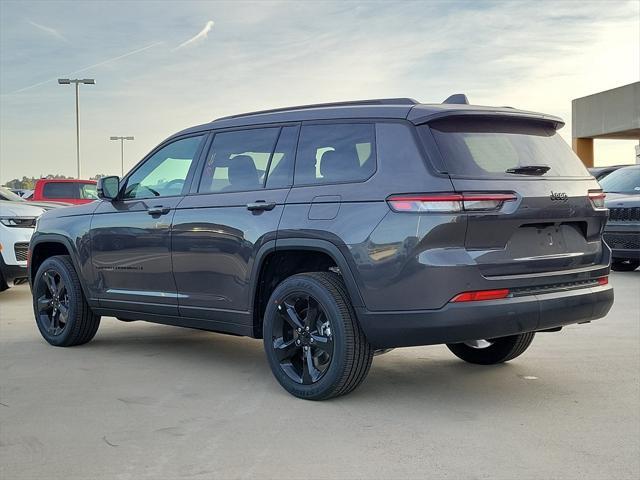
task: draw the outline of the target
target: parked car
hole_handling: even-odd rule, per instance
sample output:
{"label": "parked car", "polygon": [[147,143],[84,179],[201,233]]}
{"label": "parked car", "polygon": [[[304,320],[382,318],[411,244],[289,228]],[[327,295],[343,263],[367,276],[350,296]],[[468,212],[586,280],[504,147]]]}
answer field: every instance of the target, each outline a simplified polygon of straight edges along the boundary
{"label": "parked car", "polygon": [[[26,199],[21,197],[9,189],[5,187],[0,187],[0,200],[25,203],[28,201]],[[45,210],[49,210],[53,208],[57,208],[65,206],[70,206],[70,203],[60,202],[54,202],[30,201],[29,205],[43,208]]]}
{"label": "parked car", "polygon": [[609,209],[609,220],[605,228],[604,239],[612,250],[612,269],[618,271],[632,271],[640,266],[640,165],[621,168],[599,181],[607,196],[606,205]]}
{"label": "parked car", "polygon": [[30,278],[37,326],[45,340],[55,346],[79,345],[92,340],[104,315],[262,338],[268,361],[275,378],[290,393],[304,399],[325,399],[350,392],[366,378],[374,354],[390,348],[445,343],[454,354],[469,363],[496,364],[516,358],[529,347],[537,331],[558,331],[565,325],[589,322],[605,315],[613,303],[613,291],[608,282],[610,251],[600,237],[608,214],[600,187],[556,131],[564,122],[556,117],[508,108],[470,106],[463,95],[455,95],[442,104],[420,104],[410,99],[375,100],[295,107],[231,116],[184,130],[161,143],[124,177],[103,177],[98,186],[99,202],[45,213],[31,242]]}
{"label": "parked car", "polygon": [[591,174],[598,180],[601,180],[611,173],[615,171],[629,165],[609,165],[611,166],[592,167],[588,169]]}
{"label": "parked car", "polygon": [[27,258],[29,241],[34,231],[36,220],[44,211],[43,209],[24,202],[11,202],[0,199],[0,291],[4,291],[14,282],[19,283],[27,280]]}
{"label": "parked car", "polygon": [[96,182],[92,180],[60,179],[39,179],[35,185],[33,194],[29,200],[32,201],[56,201],[65,202],[71,204],[83,204],[92,202],[97,199],[96,186]]}
{"label": "parked car", "polygon": [[22,198],[26,199],[30,198],[33,194],[33,190],[27,189],[11,189],[12,192],[16,194]]}

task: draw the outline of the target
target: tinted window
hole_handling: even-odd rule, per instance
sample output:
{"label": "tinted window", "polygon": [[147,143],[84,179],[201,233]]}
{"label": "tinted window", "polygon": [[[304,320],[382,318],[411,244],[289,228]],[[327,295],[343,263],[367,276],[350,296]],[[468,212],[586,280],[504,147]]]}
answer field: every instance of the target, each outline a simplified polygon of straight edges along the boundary
{"label": "tinted window", "polygon": [[543,176],[590,176],[582,163],[553,127],[538,122],[526,121],[454,118],[432,122],[430,126],[449,173],[475,177],[498,176],[523,176],[505,173],[507,169],[525,166],[548,166],[552,168]]}
{"label": "tinted window", "polygon": [[350,181],[361,181],[370,177],[376,169],[374,124],[327,124],[325,125],[310,125],[302,127],[300,137],[295,172],[295,184],[311,184],[334,183]]}
{"label": "tinted window", "polygon": [[203,137],[197,136],[178,140],[162,148],[145,161],[128,179],[124,198],[148,198],[181,195],[186,178]]}
{"label": "tinted window", "polygon": [[198,192],[209,193],[253,190],[263,188],[266,171],[279,133],[281,128],[275,127],[274,128],[254,129],[220,133],[216,134],[204,168]]}
{"label": "tinted window", "polygon": [[615,193],[636,194],[640,194],[640,167],[633,167],[631,168],[622,168],[612,172],[604,178],[598,181],[605,192]]}
{"label": "tinted window", "polygon": [[80,198],[79,194],[80,184],[69,182],[49,182],[44,184],[43,195],[46,198],[57,199],[76,199]]}
{"label": "tinted window", "polygon": [[298,133],[298,127],[291,126],[282,128],[277,144],[270,161],[266,184],[267,188],[278,188],[291,186],[293,182],[293,171]]}

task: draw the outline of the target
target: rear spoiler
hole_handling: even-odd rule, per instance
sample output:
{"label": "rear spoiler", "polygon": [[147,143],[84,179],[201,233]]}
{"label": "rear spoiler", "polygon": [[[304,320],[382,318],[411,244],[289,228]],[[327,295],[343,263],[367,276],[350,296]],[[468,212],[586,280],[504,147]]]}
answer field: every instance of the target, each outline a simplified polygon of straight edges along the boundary
{"label": "rear spoiler", "polygon": [[545,123],[551,125],[556,131],[566,124],[561,118],[551,115],[544,114],[513,109],[509,107],[489,108],[491,107],[469,108],[450,108],[438,110],[432,109],[426,104],[424,109],[419,106],[412,108],[406,119],[417,125],[448,117],[483,117],[505,119],[524,120],[532,120]]}

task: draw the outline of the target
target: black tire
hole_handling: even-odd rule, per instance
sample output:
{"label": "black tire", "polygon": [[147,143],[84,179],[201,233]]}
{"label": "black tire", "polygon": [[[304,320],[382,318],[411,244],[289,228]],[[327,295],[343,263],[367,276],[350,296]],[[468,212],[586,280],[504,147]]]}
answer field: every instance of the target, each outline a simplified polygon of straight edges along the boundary
{"label": "black tire", "polygon": [[84,296],[78,276],[69,257],[64,255],[50,257],[44,261],[35,275],[33,285],[33,306],[36,323],[41,334],[46,341],[52,345],[63,347],[79,345],[86,343],[93,339],[98,329],[101,318],[93,313]]}
{"label": "black tire", "polygon": [[[298,398],[313,400],[323,400],[346,394],[353,390],[366,378],[372,362],[373,351],[359,325],[342,279],[336,274],[328,272],[315,272],[294,275],[283,281],[274,291],[266,308],[263,327],[264,347],[270,367],[274,375],[283,388]],[[311,306],[312,299],[316,313],[314,322],[326,321],[322,326],[329,326],[330,333],[325,336],[332,344],[332,353],[323,372],[315,371],[321,374],[317,379],[307,373],[305,385],[305,375],[301,372],[298,381],[294,380],[296,364],[303,373],[310,360],[314,364],[318,359],[318,339],[315,346],[311,343],[306,347],[309,357],[303,350],[304,346],[296,346],[290,343],[302,339],[305,346],[304,331],[298,335],[291,324],[287,307],[289,299],[307,298],[307,314]],[[293,352],[290,359],[279,359],[276,352],[277,346],[284,347],[285,329],[292,331],[287,341]],[[305,325],[309,315],[297,318]],[[317,339],[322,337],[314,336],[312,327],[310,336]],[[316,334],[320,335],[320,330],[316,330]]]}
{"label": "black tire", "polygon": [[521,355],[530,345],[535,335],[535,331],[521,334],[493,339],[489,340],[490,345],[483,348],[478,348],[470,346],[464,343],[447,344],[447,347],[459,358],[469,363],[484,365],[489,365],[501,363],[511,360]]}
{"label": "black tire", "polygon": [[611,270],[616,271],[620,271],[624,272],[633,271],[640,266],[640,260],[614,260],[611,265]]}

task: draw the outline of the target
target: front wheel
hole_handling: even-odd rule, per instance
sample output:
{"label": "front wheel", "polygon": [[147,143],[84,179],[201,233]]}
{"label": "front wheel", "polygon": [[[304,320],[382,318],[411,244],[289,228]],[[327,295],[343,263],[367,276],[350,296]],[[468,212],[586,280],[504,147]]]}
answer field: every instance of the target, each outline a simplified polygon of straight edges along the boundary
{"label": "front wheel", "polygon": [[447,344],[447,347],[459,358],[467,362],[476,364],[487,365],[502,363],[514,359],[523,353],[530,345],[535,335],[535,331],[521,334],[510,336],[486,340],[477,340],[453,344]]}
{"label": "front wheel", "polygon": [[61,255],[50,257],[44,261],[35,275],[33,285],[33,305],[37,326],[44,339],[52,345],[64,347],[84,344],[88,342],[96,335],[100,322],[100,317],[94,314],[86,301],[81,287],[79,278],[69,257]]}
{"label": "front wheel", "polygon": [[318,272],[293,275],[282,282],[274,291],[265,312],[263,331],[265,352],[272,372],[283,388],[296,397],[312,400],[323,400],[348,393],[357,387],[365,378],[372,362],[373,352],[358,323],[342,280],[337,274],[326,272]]}
{"label": "front wheel", "polygon": [[614,260],[611,265],[611,270],[616,271],[633,271],[640,266],[640,260]]}

